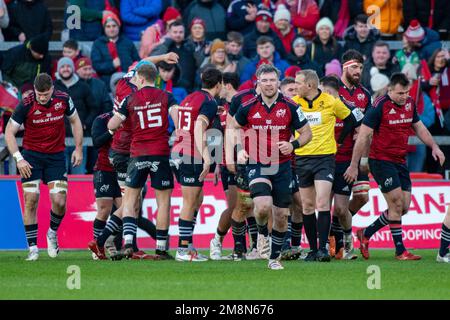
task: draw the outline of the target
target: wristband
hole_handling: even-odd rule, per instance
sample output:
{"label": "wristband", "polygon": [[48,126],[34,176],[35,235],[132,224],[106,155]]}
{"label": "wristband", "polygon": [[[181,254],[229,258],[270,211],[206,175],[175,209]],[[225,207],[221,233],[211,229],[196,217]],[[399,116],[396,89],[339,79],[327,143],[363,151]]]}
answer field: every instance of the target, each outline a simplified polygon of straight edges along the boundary
{"label": "wristband", "polygon": [[14,153],[13,156],[13,157],[16,161],[17,162],[18,162],[25,159],[23,158],[22,154],[18,151]]}
{"label": "wristband", "polygon": [[295,140],[291,142],[292,145],[294,150],[300,147],[300,142],[297,140]]}
{"label": "wristband", "polygon": [[360,161],[360,165],[364,166],[368,165],[368,157],[362,157]]}

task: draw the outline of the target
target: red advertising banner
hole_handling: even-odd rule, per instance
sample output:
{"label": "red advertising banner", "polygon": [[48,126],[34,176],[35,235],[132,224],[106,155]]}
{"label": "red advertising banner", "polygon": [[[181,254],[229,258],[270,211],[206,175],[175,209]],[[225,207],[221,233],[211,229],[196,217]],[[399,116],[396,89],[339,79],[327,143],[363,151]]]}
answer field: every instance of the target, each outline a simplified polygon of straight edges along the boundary
{"label": "red advertising banner", "polygon": [[[438,248],[440,239],[441,225],[445,215],[446,207],[450,202],[450,182],[437,181],[429,182],[413,182],[412,200],[409,212],[402,220],[405,245],[409,248]],[[93,223],[96,213],[96,206],[91,176],[70,177],[69,184],[67,207],[67,212],[59,231],[59,243],[62,248],[87,248],[87,243],[93,238]],[[204,200],[199,213],[194,233],[194,246],[201,249],[209,247],[209,242],[214,235],[221,214],[226,208],[225,194],[220,183],[215,187],[210,179],[205,183],[204,192]],[[370,224],[387,208],[386,203],[376,184],[372,182],[369,194],[370,201],[353,219],[354,231]],[[51,206],[46,185],[41,185],[41,197],[38,209],[38,216],[39,230],[38,243],[40,247],[46,247],[45,233],[49,226],[49,218]],[[182,204],[181,190],[180,185],[176,184],[171,201],[171,221],[169,233],[171,237],[171,248],[176,248],[178,237],[178,220]],[[371,238],[371,247],[388,248],[394,247],[388,226],[376,234]],[[154,221],[157,213],[157,207],[153,192],[150,185],[143,206],[143,215]],[[155,248],[155,242],[144,232],[138,229],[138,243],[143,248]],[[230,232],[225,239],[224,248],[232,248],[232,237]],[[16,183],[22,209],[23,207],[22,191],[20,187],[20,181]],[[302,237],[303,246],[307,246],[306,237]]]}

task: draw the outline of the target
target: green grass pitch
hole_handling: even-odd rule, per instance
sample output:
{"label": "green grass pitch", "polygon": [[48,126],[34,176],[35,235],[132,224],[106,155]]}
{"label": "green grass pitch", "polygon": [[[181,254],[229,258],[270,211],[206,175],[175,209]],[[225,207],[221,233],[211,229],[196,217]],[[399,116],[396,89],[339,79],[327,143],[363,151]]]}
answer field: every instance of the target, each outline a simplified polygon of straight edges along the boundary
{"label": "green grass pitch", "polygon": [[[333,261],[329,263],[308,263],[297,261],[284,262],[285,270],[275,271],[267,269],[267,261],[210,261],[202,263],[184,263],[173,261],[93,261],[89,251],[62,251],[56,259],[49,258],[45,250],[41,250],[39,260],[34,262],[25,262],[26,251],[0,251],[0,299],[189,299],[297,299],[450,299],[450,265],[435,262],[437,250],[415,250],[414,252],[422,255],[422,261],[396,261],[393,257],[393,250],[371,250],[371,260],[366,261],[359,257],[354,261]],[[68,290],[67,285],[68,275],[67,268],[73,264],[80,268],[81,289]],[[377,265],[380,269],[381,288],[369,290],[367,285],[369,277],[375,275],[367,270],[370,265]]]}

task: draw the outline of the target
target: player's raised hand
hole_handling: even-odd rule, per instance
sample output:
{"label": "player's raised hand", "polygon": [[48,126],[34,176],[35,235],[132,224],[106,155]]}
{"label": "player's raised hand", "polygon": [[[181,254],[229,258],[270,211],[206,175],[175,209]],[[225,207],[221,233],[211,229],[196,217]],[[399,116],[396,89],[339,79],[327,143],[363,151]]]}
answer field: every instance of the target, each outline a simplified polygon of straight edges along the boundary
{"label": "player's raised hand", "polygon": [[285,141],[281,141],[283,142],[278,142],[277,144],[281,153],[284,155],[288,155],[292,153],[293,149],[293,147],[292,143]]}
{"label": "player's raised hand", "polygon": [[170,53],[165,54],[164,59],[165,62],[169,64],[174,64],[178,63],[179,57],[176,53],[172,52],[168,52]]}
{"label": "player's raised hand", "polygon": [[33,167],[25,160],[23,159],[17,162],[17,167],[20,174],[22,178],[26,178],[24,179],[30,178],[32,173],[31,170]]}
{"label": "player's raised hand", "polygon": [[83,159],[83,153],[81,148],[79,149],[76,148],[73,152],[71,158],[71,160],[73,167],[80,165]]}
{"label": "player's raised hand", "polygon": [[445,156],[438,146],[437,146],[432,149],[432,155],[434,159],[434,160],[439,161],[440,165],[442,166],[444,164],[445,160]]}
{"label": "player's raised hand", "polygon": [[344,178],[347,183],[351,183],[355,181],[356,181],[358,174],[358,167],[357,167],[350,165],[345,172],[343,176],[344,176]]}

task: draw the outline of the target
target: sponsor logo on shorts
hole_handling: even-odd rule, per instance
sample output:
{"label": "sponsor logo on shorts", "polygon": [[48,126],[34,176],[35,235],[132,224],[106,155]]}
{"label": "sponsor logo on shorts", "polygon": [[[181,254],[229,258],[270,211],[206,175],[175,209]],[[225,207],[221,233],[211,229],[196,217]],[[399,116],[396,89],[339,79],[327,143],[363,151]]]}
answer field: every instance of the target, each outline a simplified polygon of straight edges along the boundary
{"label": "sponsor logo on shorts", "polygon": [[123,172],[118,172],[117,174],[118,178],[121,178],[122,180],[127,177],[127,174]]}
{"label": "sponsor logo on shorts", "polygon": [[256,171],[256,169],[251,169],[249,172],[248,177],[249,175],[249,178],[253,177],[255,175]]}
{"label": "sponsor logo on shorts", "polygon": [[346,191],[346,192],[350,191],[348,186],[345,186],[342,190],[342,191]]}
{"label": "sponsor logo on shorts", "polygon": [[389,178],[387,178],[384,183],[385,187],[387,187],[392,186],[393,182],[393,178],[391,177]]}
{"label": "sponsor logo on shorts", "polygon": [[160,162],[158,161],[153,161],[155,162],[149,161],[136,161],[134,164],[137,169],[140,170],[148,168],[153,172],[157,172]]}
{"label": "sponsor logo on shorts", "polygon": [[166,180],[163,180],[161,183],[161,184],[163,187],[170,186],[170,181]]}
{"label": "sponsor logo on shorts", "polygon": [[183,177],[184,184],[185,183],[193,183],[195,182],[195,178],[193,178]]}
{"label": "sponsor logo on shorts", "polygon": [[100,187],[100,192],[108,192],[108,191],[110,187],[110,186],[109,184],[105,184]]}
{"label": "sponsor logo on shorts", "polygon": [[331,174],[327,175],[328,178],[333,179],[334,179],[334,178],[333,174],[329,173]]}

